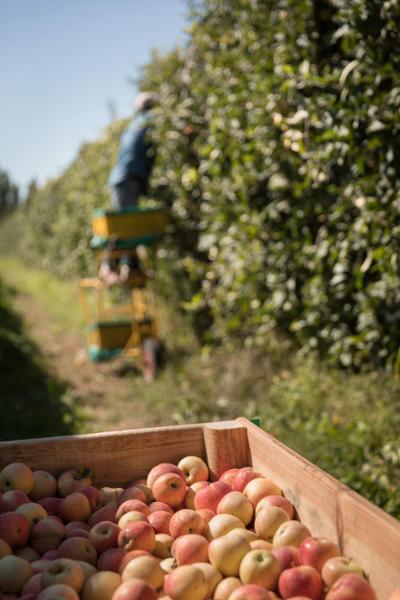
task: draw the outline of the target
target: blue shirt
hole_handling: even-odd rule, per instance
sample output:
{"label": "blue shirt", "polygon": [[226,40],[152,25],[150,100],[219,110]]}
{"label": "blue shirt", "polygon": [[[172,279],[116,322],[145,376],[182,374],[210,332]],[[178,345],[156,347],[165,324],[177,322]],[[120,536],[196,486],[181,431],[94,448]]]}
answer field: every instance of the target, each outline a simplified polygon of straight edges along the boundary
{"label": "blue shirt", "polygon": [[152,150],[152,146],[147,137],[148,124],[151,119],[151,114],[147,112],[140,114],[134,119],[123,133],[121,137],[119,154],[116,164],[112,170],[108,182],[111,187],[113,187],[131,179],[139,179],[146,188],[154,161],[154,153]]}

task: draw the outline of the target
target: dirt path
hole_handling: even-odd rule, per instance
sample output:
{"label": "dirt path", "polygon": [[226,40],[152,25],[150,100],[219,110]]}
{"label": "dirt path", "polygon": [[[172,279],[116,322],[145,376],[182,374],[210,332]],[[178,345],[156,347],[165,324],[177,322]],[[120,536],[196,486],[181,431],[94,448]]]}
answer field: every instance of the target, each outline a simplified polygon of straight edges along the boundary
{"label": "dirt path", "polygon": [[92,363],[87,357],[84,338],[70,332],[61,331],[43,308],[29,295],[19,292],[14,298],[15,308],[25,321],[27,332],[42,351],[47,369],[62,380],[67,382],[79,399],[82,407],[85,431],[99,431],[140,427],[150,424],[143,401],[135,400],[135,391],[141,383],[140,377],[123,358],[101,363]]}

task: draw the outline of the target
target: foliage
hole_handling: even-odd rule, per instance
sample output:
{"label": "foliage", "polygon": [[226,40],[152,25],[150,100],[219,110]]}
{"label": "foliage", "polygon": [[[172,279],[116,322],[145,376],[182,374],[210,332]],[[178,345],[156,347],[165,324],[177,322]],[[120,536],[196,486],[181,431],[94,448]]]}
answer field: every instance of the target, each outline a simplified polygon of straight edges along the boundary
{"label": "foliage", "polygon": [[17,207],[19,195],[18,188],[10,179],[7,173],[0,168],[0,218],[13,210]]}
{"label": "foliage", "polygon": [[[381,367],[400,370],[399,212],[400,208],[400,4],[394,0],[193,0],[187,46],[164,56],[155,53],[140,75],[141,89],[158,89],[162,101],[153,132],[158,148],[157,166],[153,178],[153,192],[170,210],[170,227],[159,269],[161,289],[188,312],[202,342],[226,339],[248,346],[264,347],[275,329],[290,334],[305,351],[317,350],[335,364],[359,370]],[[88,271],[91,258],[88,248],[91,210],[109,203],[106,183],[123,123],[113,123],[100,142],[85,145],[67,172],[32,195],[28,210],[19,217],[22,250],[32,260],[63,275]],[[15,229],[18,219],[12,216],[2,241]]]}

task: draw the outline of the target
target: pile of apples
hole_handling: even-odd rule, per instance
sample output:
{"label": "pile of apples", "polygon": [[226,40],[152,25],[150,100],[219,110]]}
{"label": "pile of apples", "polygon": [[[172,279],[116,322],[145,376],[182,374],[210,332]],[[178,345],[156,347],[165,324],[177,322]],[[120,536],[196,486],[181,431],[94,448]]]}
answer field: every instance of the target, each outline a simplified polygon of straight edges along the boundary
{"label": "pile of apples", "polygon": [[145,479],[133,481],[127,488],[95,487],[90,469],[66,470],[57,479],[47,471],[33,471],[23,463],[10,463],[0,473],[0,600],[53,600],[262,600],[376,600],[376,595],[361,568],[351,559],[341,556],[336,544],[324,538],[313,537],[305,525],[295,518],[294,507],[276,484],[251,468],[229,469],[215,482],[209,482],[209,468],[200,457],[187,456],[177,464],[161,463],[154,467]]}

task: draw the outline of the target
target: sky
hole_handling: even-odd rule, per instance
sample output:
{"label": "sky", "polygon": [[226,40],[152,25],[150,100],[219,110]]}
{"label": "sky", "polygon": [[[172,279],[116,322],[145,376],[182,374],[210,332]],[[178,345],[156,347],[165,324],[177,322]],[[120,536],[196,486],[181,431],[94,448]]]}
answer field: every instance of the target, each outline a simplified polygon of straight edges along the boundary
{"label": "sky", "polygon": [[82,142],[97,138],[111,119],[110,103],[115,107],[117,116],[125,117],[131,115],[136,89],[128,80],[138,75],[141,66],[149,61],[152,47],[166,52],[184,41],[184,29],[187,24],[187,3],[183,0],[0,0],[0,168],[7,171],[12,180],[24,190],[33,177],[40,183],[60,173],[73,159]]}

